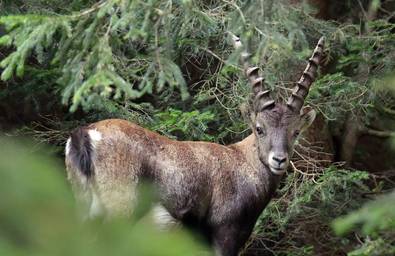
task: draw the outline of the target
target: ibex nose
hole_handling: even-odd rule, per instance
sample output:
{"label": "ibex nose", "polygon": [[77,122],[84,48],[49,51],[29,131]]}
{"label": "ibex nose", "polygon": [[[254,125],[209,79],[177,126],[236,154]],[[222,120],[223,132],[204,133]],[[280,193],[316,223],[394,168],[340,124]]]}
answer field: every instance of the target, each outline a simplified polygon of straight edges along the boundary
{"label": "ibex nose", "polygon": [[279,165],[280,165],[286,161],[287,159],[287,157],[285,156],[273,156],[273,158],[272,156],[273,160],[277,162],[278,164]]}

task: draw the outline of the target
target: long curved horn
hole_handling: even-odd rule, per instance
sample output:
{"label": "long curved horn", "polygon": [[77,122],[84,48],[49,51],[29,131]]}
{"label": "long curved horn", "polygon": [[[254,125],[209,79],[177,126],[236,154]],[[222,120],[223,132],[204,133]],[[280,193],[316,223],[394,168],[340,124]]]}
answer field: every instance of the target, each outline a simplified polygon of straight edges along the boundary
{"label": "long curved horn", "polygon": [[292,110],[296,111],[300,111],[304,103],[305,98],[308,94],[310,87],[316,78],[318,68],[323,58],[323,54],[324,48],[325,38],[321,37],[318,42],[311,57],[308,61],[308,65],[304,71],[302,76],[296,84],[290,97],[288,100],[287,104]]}
{"label": "long curved horn", "polygon": [[[245,73],[251,85],[253,94],[254,106],[255,111],[261,111],[266,108],[275,104],[274,100],[270,99],[270,90],[263,88],[265,83],[264,78],[259,75],[259,68],[256,66],[251,66],[248,62],[250,55],[245,49],[241,54],[241,61],[243,65]],[[240,38],[228,31],[232,38],[233,44],[236,50],[243,48]]]}

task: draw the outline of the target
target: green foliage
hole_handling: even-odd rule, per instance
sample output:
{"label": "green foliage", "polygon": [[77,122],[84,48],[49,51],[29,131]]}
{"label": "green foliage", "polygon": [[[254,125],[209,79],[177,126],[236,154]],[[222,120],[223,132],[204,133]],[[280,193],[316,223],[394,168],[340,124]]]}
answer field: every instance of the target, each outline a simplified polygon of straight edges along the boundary
{"label": "green foliage", "polygon": [[395,193],[393,192],[383,196],[382,196],[377,199],[367,203],[360,209],[352,212],[342,217],[337,218],[333,223],[333,227],[336,233],[342,235],[356,230],[361,229],[363,238],[363,242],[359,247],[348,254],[349,256],[386,255],[391,255],[395,254],[395,211],[393,205],[395,201]]}
{"label": "green foliage", "polygon": [[368,237],[367,237],[361,247],[347,254],[349,256],[374,256],[389,255],[393,255],[395,254],[395,250],[394,243],[389,243],[387,238],[387,240],[380,238],[379,238],[372,240]]}
{"label": "green foliage", "polygon": [[[63,103],[68,103],[71,98],[71,111],[75,111],[80,104],[86,109],[98,102],[98,97],[120,99],[135,99],[153,91],[154,85],[153,81],[157,81],[156,89],[160,92],[166,84],[170,89],[179,88],[183,100],[189,97],[186,87],[186,83],[178,65],[174,63],[175,56],[171,54],[178,45],[169,44],[167,39],[170,32],[179,30],[180,36],[186,32],[181,29],[173,27],[172,24],[178,26],[188,12],[189,5],[185,3],[174,3],[177,7],[184,8],[177,20],[173,14],[171,1],[164,3],[160,1],[151,1],[147,4],[143,1],[128,1],[106,1],[97,3],[91,8],[78,13],[63,15],[18,15],[4,16],[0,18],[0,24],[4,25],[8,33],[0,39],[2,46],[14,46],[16,50],[1,62],[1,66],[5,69],[2,74],[2,80],[9,80],[15,71],[17,77],[24,74],[25,61],[32,53],[41,64],[47,58],[48,64],[62,67],[62,75],[57,82],[64,87],[63,96]],[[126,68],[128,72],[127,77],[121,77],[115,63],[127,59],[134,59]],[[173,38],[177,43],[177,35]],[[165,22],[171,26],[163,25]]]}
{"label": "green foliage", "polygon": [[357,82],[340,72],[332,74],[328,74],[319,79],[309,93],[309,98],[316,108],[317,107],[327,120],[339,122],[344,121],[347,114],[351,111],[355,111],[356,106],[358,106],[358,110],[363,110],[367,111],[372,104],[367,99],[362,96],[368,92],[369,88]]}
{"label": "green foliage", "polygon": [[[16,16],[0,17],[0,24],[4,24],[6,29],[12,32],[0,38],[0,46],[8,46],[13,45],[17,46],[17,50],[1,61],[0,67],[5,68],[0,79],[5,80],[10,79],[14,71],[18,77],[23,76],[24,72],[26,58],[34,51],[39,62],[43,62],[44,56],[44,48],[46,48],[52,44],[54,34],[59,30],[65,33],[70,33],[70,26],[65,20],[34,15],[27,15],[23,16]],[[27,23],[32,24],[32,26],[25,27],[20,25]]]}
{"label": "green foliage", "polygon": [[213,140],[213,137],[206,133],[208,127],[208,123],[214,120],[215,116],[208,111],[201,113],[199,111],[185,112],[170,108],[165,112],[161,112],[154,115],[157,124],[150,127],[154,130],[165,134],[169,137],[178,138],[185,140],[206,140],[208,141]]}
{"label": "green foliage", "polygon": [[395,202],[395,193],[391,193],[387,195],[366,204],[361,209],[354,212],[344,217],[337,219],[334,223],[334,228],[337,234],[343,234],[351,230],[361,223],[362,226],[362,232],[366,235],[371,235],[378,231],[382,230],[395,229],[395,210],[393,206],[393,202]]}
{"label": "green foliage", "polygon": [[[251,61],[261,66],[269,86],[275,90],[278,98],[286,98],[290,91],[277,88],[290,88],[297,79],[294,75],[301,71],[316,39],[323,34],[328,38],[328,61],[338,57],[334,72],[323,77],[313,89],[308,102],[319,110],[330,121],[341,122],[343,115],[355,110],[362,110],[364,115],[372,110],[375,97],[371,85],[373,78],[392,69],[393,36],[385,36],[394,27],[386,18],[369,21],[370,35],[360,38],[360,28],[353,24],[336,24],[315,19],[309,13],[310,9],[290,8],[281,1],[263,1],[257,5],[248,1],[211,2],[199,1],[145,1],[113,0],[94,3],[87,1],[74,1],[70,6],[61,9],[55,8],[59,1],[51,0],[52,7],[44,8],[47,4],[41,1],[27,1],[23,7],[17,8],[18,2],[6,5],[18,15],[1,16],[0,21],[8,31],[0,40],[2,46],[11,46],[11,52],[2,62],[2,79],[9,81],[13,74],[28,77],[25,66],[35,65],[59,72],[48,84],[72,111],[82,106],[85,111],[92,110],[100,111],[105,116],[117,115],[134,119],[142,108],[150,115],[165,111],[170,106],[175,109],[184,109],[184,105],[190,103],[202,113],[210,112],[216,115],[218,121],[211,124],[217,132],[214,141],[230,142],[245,136],[246,125],[238,112],[238,105],[245,100],[249,92],[244,79],[237,79],[242,75],[236,67],[239,53],[230,54],[233,50],[226,37],[227,30],[240,34],[253,53]],[[140,103],[154,102],[154,109],[147,110]],[[131,115],[125,112],[126,107],[138,110]],[[20,14],[20,9],[36,14]],[[147,95],[154,95],[154,99],[147,98]]]}
{"label": "green foliage", "polygon": [[[323,242],[319,245],[314,243],[315,239],[322,240],[328,234],[325,230],[329,229],[328,223],[335,217],[345,213],[351,209],[356,209],[360,203],[359,193],[371,191],[363,182],[369,178],[368,173],[359,171],[352,171],[340,169],[332,166],[314,179],[307,180],[297,172],[288,175],[284,185],[279,192],[281,197],[271,202],[260,217],[256,225],[255,232],[258,234],[265,234],[262,238],[262,243],[268,243],[272,240],[278,242],[272,248],[278,255],[312,255],[319,250],[318,246],[337,246],[341,241],[334,237],[329,241]],[[310,242],[312,244],[298,243],[301,237]],[[311,237],[314,234],[320,237]]]}
{"label": "green foliage", "polygon": [[[391,191],[365,204],[361,208],[336,219],[332,224],[334,231],[339,235],[344,235],[353,231],[360,231],[365,236],[364,241],[359,248],[349,253],[348,255],[353,256],[378,255],[391,255],[395,254],[395,209],[393,205],[395,201],[395,191]],[[395,88],[393,75],[392,75],[378,81],[377,82],[377,89],[395,95],[394,88]]]}
{"label": "green foliage", "polygon": [[109,222],[96,221],[82,222],[77,216],[74,207],[74,201],[71,194],[71,190],[67,184],[63,174],[64,171],[57,162],[40,152],[33,152],[31,147],[2,138],[0,138],[0,192],[2,196],[0,200],[0,255],[107,255],[111,254],[118,255],[210,255],[207,249],[199,244],[187,233],[180,230],[166,233],[157,231],[151,222],[145,220],[133,225],[130,220],[120,219]]}

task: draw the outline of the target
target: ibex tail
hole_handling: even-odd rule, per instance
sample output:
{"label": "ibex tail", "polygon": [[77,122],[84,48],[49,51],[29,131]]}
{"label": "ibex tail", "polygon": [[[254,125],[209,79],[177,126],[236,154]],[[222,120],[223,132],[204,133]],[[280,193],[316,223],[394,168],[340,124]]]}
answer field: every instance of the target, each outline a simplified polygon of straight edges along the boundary
{"label": "ibex tail", "polygon": [[91,141],[91,137],[89,132],[93,130],[88,130],[84,128],[77,128],[72,134],[66,145],[66,157],[70,158],[70,163],[77,169],[83,173],[88,178],[92,176],[94,172],[92,161],[92,156],[93,146]]}

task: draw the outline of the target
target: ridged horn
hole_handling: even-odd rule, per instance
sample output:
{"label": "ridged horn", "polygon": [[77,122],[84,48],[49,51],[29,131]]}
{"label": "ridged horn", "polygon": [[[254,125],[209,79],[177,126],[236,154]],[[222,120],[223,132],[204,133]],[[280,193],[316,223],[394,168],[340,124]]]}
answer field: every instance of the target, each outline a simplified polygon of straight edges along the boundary
{"label": "ridged horn", "polygon": [[325,41],[325,37],[321,37],[318,42],[315,48],[311,57],[308,61],[308,65],[304,71],[302,76],[296,84],[290,97],[287,103],[288,107],[295,111],[300,111],[300,110],[304,104],[305,99],[308,94],[310,87],[315,80],[317,75],[317,71],[319,66],[322,61]]}
{"label": "ridged horn", "polygon": [[[259,75],[259,68],[255,66],[250,66],[248,61],[250,54],[244,49],[241,54],[241,61],[244,68],[245,75],[248,79],[252,89],[254,105],[256,111],[260,111],[275,104],[274,100],[270,99],[270,91],[266,90],[266,92],[264,87],[265,81],[263,77]],[[242,49],[243,47],[242,43],[239,37],[230,32],[228,32],[232,38],[233,44],[236,50]]]}

